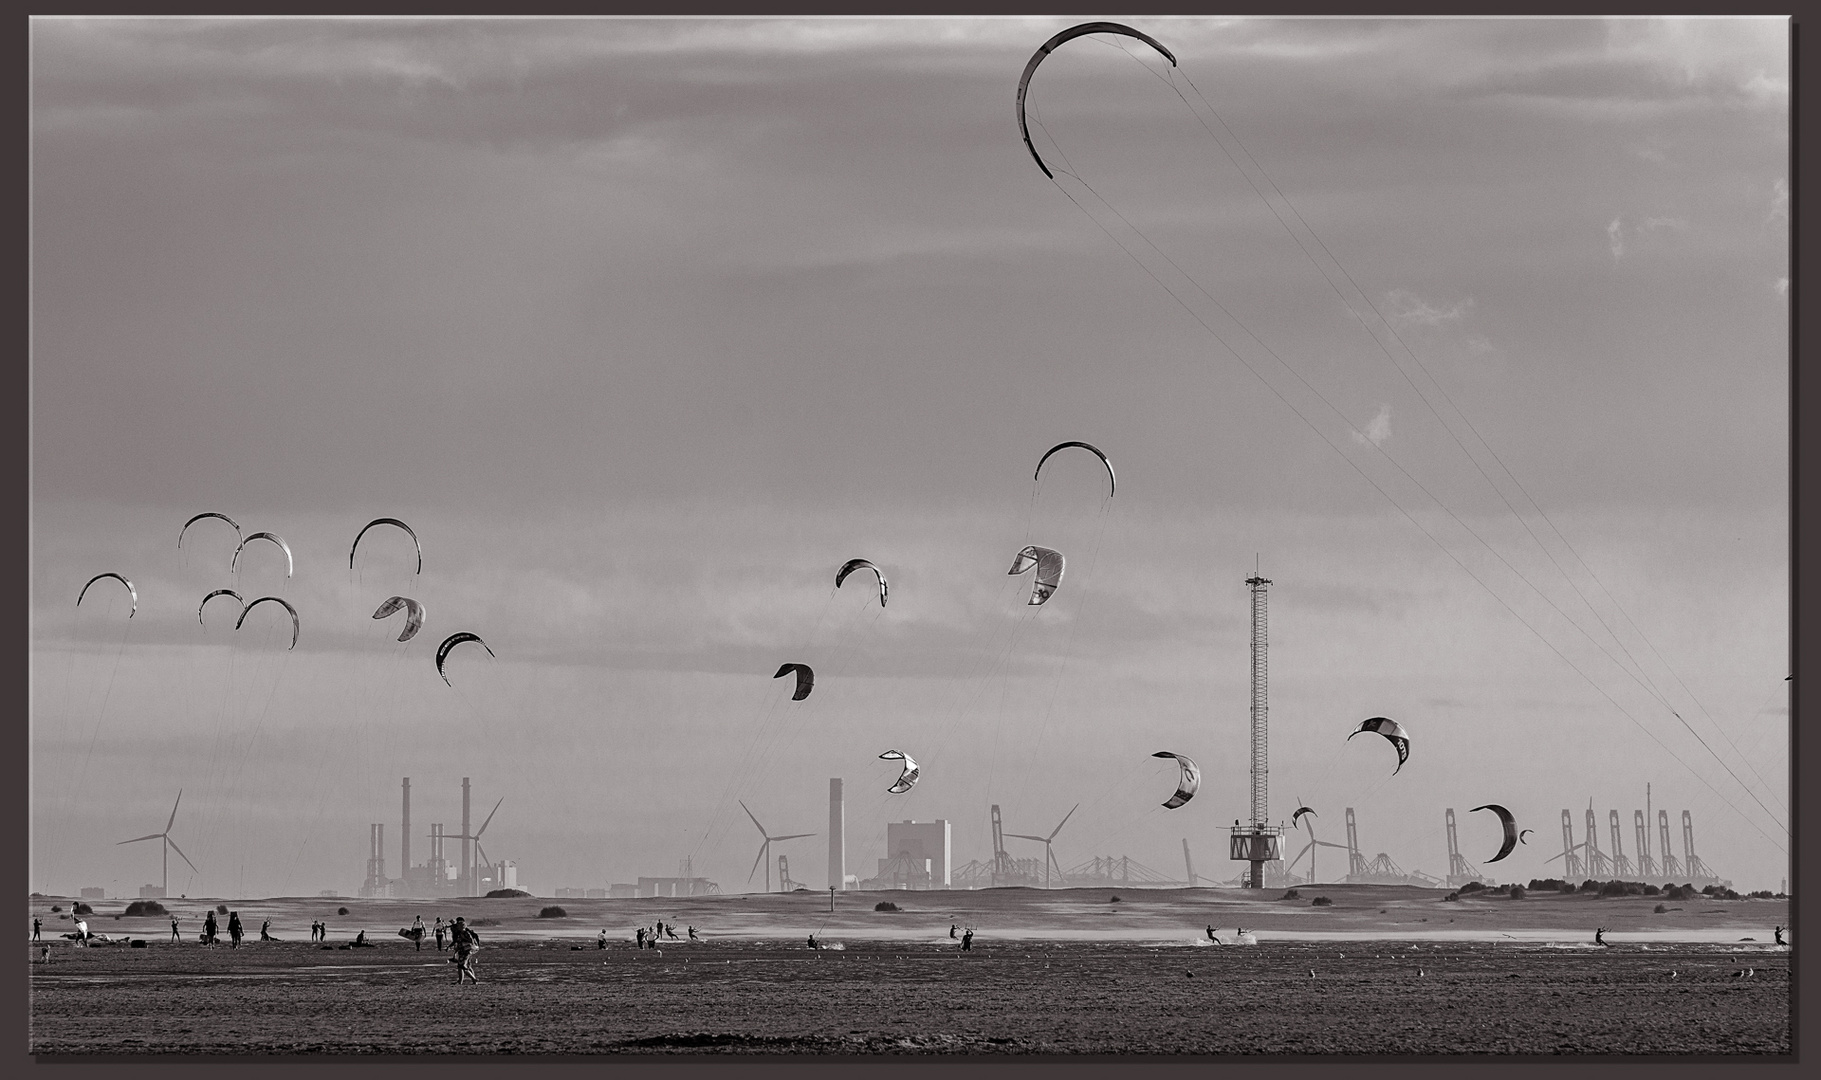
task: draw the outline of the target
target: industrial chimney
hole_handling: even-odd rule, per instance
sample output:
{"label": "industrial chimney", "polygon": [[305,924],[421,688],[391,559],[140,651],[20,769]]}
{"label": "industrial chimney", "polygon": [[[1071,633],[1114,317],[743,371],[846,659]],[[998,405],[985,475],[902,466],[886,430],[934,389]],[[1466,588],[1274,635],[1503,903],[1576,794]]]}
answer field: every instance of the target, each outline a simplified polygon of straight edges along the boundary
{"label": "industrial chimney", "polygon": [[472,837],[470,829],[470,778],[465,776],[462,780],[462,790],[461,869],[458,876],[459,894],[465,896],[475,895],[476,886],[471,847]]}
{"label": "industrial chimney", "polygon": [[829,829],[828,884],[831,889],[846,890],[844,831],[843,779],[831,778],[829,782]]}
{"label": "industrial chimney", "polygon": [[410,816],[410,781],[408,777],[402,779],[402,824],[400,848],[401,881],[404,885],[406,894],[410,892],[411,865],[410,856],[411,823]]}

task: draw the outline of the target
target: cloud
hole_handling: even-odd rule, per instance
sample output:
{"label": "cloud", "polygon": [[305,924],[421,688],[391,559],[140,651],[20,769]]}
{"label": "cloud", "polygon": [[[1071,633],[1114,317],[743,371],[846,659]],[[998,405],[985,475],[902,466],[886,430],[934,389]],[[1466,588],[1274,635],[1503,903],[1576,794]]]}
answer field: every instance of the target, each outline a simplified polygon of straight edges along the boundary
{"label": "cloud", "polygon": [[1789,208],[1790,198],[1788,182],[1786,178],[1779,178],[1774,182],[1771,206],[1766,218],[1766,225],[1775,222],[1780,222],[1787,225],[1789,221]]}
{"label": "cloud", "polygon": [[1374,446],[1381,446],[1390,436],[1390,406],[1384,403],[1377,414],[1367,425],[1363,434],[1357,431],[1351,432],[1352,438],[1361,445],[1369,443]]}
{"label": "cloud", "polygon": [[1434,326],[1461,319],[1472,308],[1474,301],[1470,296],[1446,308],[1434,306],[1412,292],[1395,288],[1386,294],[1387,318],[1397,322]]}
{"label": "cloud", "polygon": [[1622,235],[1621,218],[1615,217],[1608,225],[1606,230],[1609,242],[1609,248],[1614,259],[1619,259],[1624,253],[1624,245]]}

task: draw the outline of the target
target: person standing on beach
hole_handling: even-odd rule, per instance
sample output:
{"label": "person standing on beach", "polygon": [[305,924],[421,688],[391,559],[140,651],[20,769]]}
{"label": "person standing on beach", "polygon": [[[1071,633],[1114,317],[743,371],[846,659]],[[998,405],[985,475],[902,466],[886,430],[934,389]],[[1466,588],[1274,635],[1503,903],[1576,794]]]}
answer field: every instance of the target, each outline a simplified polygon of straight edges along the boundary
{"label": "person standing on beach", "polygon": [[205,913],[204,925],[201,937],[201,944],[214,944],[217,933],[217,924],[215,913],[211,910]]}
{"label": "person standing on beach", "polygon": [[228,932],[232,942],[232,948],[238,948],[244,932],[237,910],[229,914]]}
{"label": "person standing on beach", "polygon": [[456,983],[460,985],[464,977],[477,984],[478,980],[473,970],[471,958],[479,943],[478,935],[466,926],[465,917],[457,916],[451,929],[457,967]]}
{"label": "person standing on beach", "polygon": [[949,933],[949,937],[955,940],[958,936],[958,924],[952,923]]}
{"label": "person standing on beach", "polygon": [[[1774,938],[1776,946],[1784,946],[1787,944],[1783,938],[1784,926],[1776,926],[1774,929]],[[36,920],[33,921],[36,925]]]}
{"label": "person standing on beach", "polygon": [[974,935],[974,930],[968,927],[964,932],[961,941],[961,951],[971,951],[971,945]]}
{"label": "person standing on beach", "polygon": [[434,935],[436,942],[437,951],[443,951],[444,945],[444,940],[447,929],[441,917],[437,915],[434,927]]}
{"label": "person standing on beach", "polygon": [[276,941],[277,939],[269,934],[270,918],[262,920],[261,934],[260,941]]}
{"label": "person standing on beach", "polygon": [[646,946],[647,930],[641,925],[636,930],[636,937],[637,947],[642,951]]}
{"label": "person standing on beach", "polygon": [[32,941],[37,942],[41,940],[41,919],[34,916],[32,926]]}
{"label": "person standing on beach", "polygon": [[171,933],[171,941],[174,943],[181,943],[181,936],[179,930],[179,921],[177,916],[173,915],[170,917]]}
{"label": "person standing on beach", "polygon": [[597,940],[597,950],[605,950],[607,947],[607,932],[603,927],[599,933]]}

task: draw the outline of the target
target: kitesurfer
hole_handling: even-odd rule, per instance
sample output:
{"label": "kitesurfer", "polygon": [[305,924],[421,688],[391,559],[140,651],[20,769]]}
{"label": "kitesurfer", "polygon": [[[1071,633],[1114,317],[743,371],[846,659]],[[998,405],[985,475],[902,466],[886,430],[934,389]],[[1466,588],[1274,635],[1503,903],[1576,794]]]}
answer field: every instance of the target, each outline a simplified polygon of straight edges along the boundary
{"label": "kitesurfer", "polygon": [[1782,946],[1786,945],[1783,935],[1785,927],[1777,926],[1774,929],[1774,943],[1778,946]]}
{"label": "kitesurfer", "polygon": [[813,932],[808,936],[808,947],[813,950],[821,950],[821,946]]}
{"label": "kitesurfer", "polygon": [[974,930],[968,927],[964,932],[961,941],[961,951],[971,951],[971,945],[974,935]]}
{"label": "kitesurfer", "polygon": [[262,921],[260,941],[276,941],[277,939],[269,934],[270,919],[266,919]]}
{"label": "kitesurfer", "polygon": [[472,982],[479,983],[472,968],[472,956],[478,947],[479,941],[478,935],[465,925],[465,917],[459,916],[454,921],[452,932],[457,970],[456,983],[460,985],[464,976]]}
{"label": "kitesurfer", "polygon": [[958,924],[952,923],[949,933],[949,937],[952,939],[958,938]]}
{"label": "kitesurfer", "polygon": [[696,929],[691,925],[687,927],[687,936],[689,941],[700,941],[701,939],[698,935]]}
{"label": "kitesurfer", "polygon": [[1206,929],[1208,939],[1216,944],[1221,944],[1219,940],[1216,936],[1216,930],[1210,924]]}
{"label": "kitesurfer", "polygon": [[1604,928],[1596,928],[1595,944],[1598,945],[1610,947],[1610,943],[1605,942],[1603,936],[1604,932]]}
{"label": "kitesurfer", "polygon": [[170,917],[171,933],[171,942],[181,943],[181,936],[179,930],[179,921],[177,916],[173,915]]}

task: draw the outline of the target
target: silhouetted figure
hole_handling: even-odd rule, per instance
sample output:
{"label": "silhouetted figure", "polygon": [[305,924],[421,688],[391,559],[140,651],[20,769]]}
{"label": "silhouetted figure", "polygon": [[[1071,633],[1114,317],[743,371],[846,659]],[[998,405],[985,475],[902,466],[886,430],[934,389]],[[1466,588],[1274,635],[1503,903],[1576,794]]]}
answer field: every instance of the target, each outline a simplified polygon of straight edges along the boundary
{"label": "silhouetted figure", "polygon": [[215,945],[218,932],[218,925],[215,912],[211,910],[205,913],[203,931],[201,940],[203,944]]}
{"label": "silhouetted figure", "polygon": [[171,936],[172,943],[181,943],[181,936],[179,930],[179,919],[174,915],[170,916]]}
{"label": "silhouetted figure", "polygon": [[961,941],[961,951],[971,951],[971,943],[974,936],[973,928],[969,928],[964,931]]}
{"label": "silhouetted figure", "polygon": [[434,923],[434,934],[438,951],[443,951],[444,945],[444,939],[447,932],[447,928],[439,915]]}
{"label": "silhouetted figure", "polygon": [[465,917],[457,916],[452,927],[452,933],[457,969],[456,983],[460,985],[464,977],[472,982],[479,983],[472,967],[472,955],[478,949],[479,941],[478,935],[465,925]]}
{"label": "silhouetted figure", "polygon": [[1783,937],[1785,927],[1779,926],[1774,927],[1774,934],[1775,944],[1779,946],[1783,946],[1787,944]]}
{"label": "silhouetted figure", "polygon": [[951,927],[949,932],[949,936],[952,940],[958,938],[958,931],[959,929],[958,924],[951,923]]}
{"label": "silhouetted figure", "polygon": [[674,940],[681,940],[680,936],[675,931],[674,924],[660,924],[668,938]]}
{"label": "silhouetted figure", "polygon": [[698,935],[696,929],[691,924],[687,929],[688,940],[693,941],[700,941],[701,939]]}
{"label": "silhouetted figure", "polygon": [[33,924],[32,941],[36,942],[41,940],[41,919],[37,917],[33,917]]}
{"label": "silhouetted figure", "polygon": [[1604,932],[1604,928],[1596,928],[1595,944],[1602,946],[1609,946],[1610,943],[1605,942],[1603,936]]}
{"label": "silhouetted figure", "polygon": [[808,947],[813,950],[819,950],[821,947],[813,932],[808,936]]}
{"label": "silhouetted figure", "polygon": [[245,932],[236,910],[229,914],[228,931],[231,940],[231,947],[237,949]]}
{"label": "silhouetted figure", "polygon": [[86,947],[88,943],[89,934],[87,925],[85,920],[77,919],[75,924],[78,944]]}
{"label": "silhouetted figure", "polygon": [[636,931],[637,947],[642,950],[646,947],[646,942],[648,931],[641,925]]}

